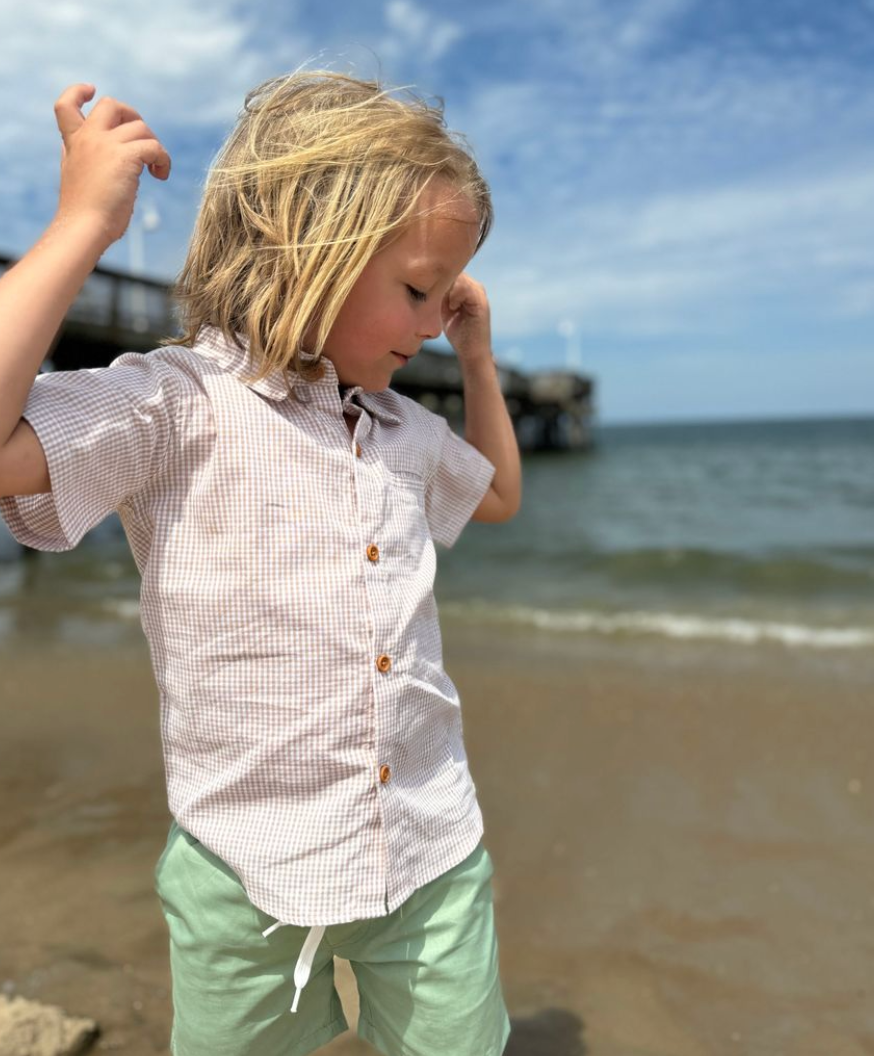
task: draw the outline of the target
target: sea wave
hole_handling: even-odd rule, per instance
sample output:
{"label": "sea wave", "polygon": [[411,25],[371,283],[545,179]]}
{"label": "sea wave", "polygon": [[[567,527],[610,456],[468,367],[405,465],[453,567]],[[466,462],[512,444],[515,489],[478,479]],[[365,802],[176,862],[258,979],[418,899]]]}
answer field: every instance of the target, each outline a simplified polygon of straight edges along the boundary
{"label": "sea wave", "polygon": [[824,627],[768,620],[655,611],[633,611],[610,614],[584,610],[559,611],[521,606],[501,606],[484,603],[445,602],[441,606],[441,614],[452,619],[532,626],[547,631],[613,636],[624,635],[648,635],[687,640],[713,640],[745,645],[778,643],[789,648],[838,649],[857,649],[874,647],[874,628],[858,627]]}
{"label": "sea wave", "polygon": [[[469,602],[442,602],[439,609],[444,618],[464,621],[531,626],[545,631],[609,636],[632,635],[659,636],[672,639],[721,641],[744,645],[777,643],[789,648],[810,648],[824,650],[869,648],[874,646],[874,627],[854,627],[816,626],[800,623],[745,617],[719,616],[643,610],[608,613],[586,610],[563,611],[517,605],[500,605],[477,600]],[[114,599],[103,602],[104,610],[124,619],[133,620],[139,618],[139,605],[134,599]]]}
{"label": "sea wave", "polygon": [[601,582],[621,587],[636,586],[643,588],[669,586],[673,589],[739,591],[755,596],[870,596],[874,588],[874,547],[837,547],[801,552],[773,550],[746,553],[677,546],[600,549],[594,546],[560,547],[550,550],[545,543],[536,549],[523,542],[496,552],[471,553],[469,563],[459,559],[455,571],[457,579],[467,579],[473,572],[501,574],[500,564],[512,563],[517,575],[534,581],[574,576],[578,581]]}

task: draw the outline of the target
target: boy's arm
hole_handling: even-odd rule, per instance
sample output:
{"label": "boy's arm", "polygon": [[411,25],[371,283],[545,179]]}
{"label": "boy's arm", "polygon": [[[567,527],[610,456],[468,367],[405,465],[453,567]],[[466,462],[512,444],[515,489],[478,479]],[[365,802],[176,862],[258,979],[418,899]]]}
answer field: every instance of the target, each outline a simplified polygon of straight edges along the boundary
{"label": "boy's arm", "polygon": [[473,514],[472,520],[492,523],[508,520],[518,512],[521,502],[521,463],[514,429],[501,392],[497,368],[490,350],[477,359],[462,361],[465,415],[465,439],[480,451],[496,468],[490,488]]}
{"label": "boy's arm", "polygon": [[34,379],[66,312],[102,253],[91,229],[85,224],[70,225],[65,231],[55,221],[26,256],[0,279],[0,331],[3,335],[0,359],[0,495],[34,494],[51,490],[44,452],[34,431],[21,416]]}
{"label": "boy's arm", "polygon": [[521,462],[514,429],[501,392],[497,368],[491,349],[489,305],[483,286],[463,273],[447,295],[444,307],[444,331],[456,352],[462,373],[465,411],[465,440],[482,453],[496,469],[491,486],[472,516],[473,520],[492,523],[509,520],[518,512],[521,502]]}
{"label": "boy's arm", "polygon": [[64,143],[58,211],[45,233],[32,249],[0,279],[0,475],[0,496],[48,491],[50,486],[44,454],[34,431],[21,418],[34,379],[65,314],[105,249],[124,233],[132,212],[140,173],[146,163],[155,177],[166,179],[169,173],[169,157],[136,112],[124,104],[104,97],[85,119],[80,108],[95,95],[92,85],[74,85],[63,93],[54,108]]}

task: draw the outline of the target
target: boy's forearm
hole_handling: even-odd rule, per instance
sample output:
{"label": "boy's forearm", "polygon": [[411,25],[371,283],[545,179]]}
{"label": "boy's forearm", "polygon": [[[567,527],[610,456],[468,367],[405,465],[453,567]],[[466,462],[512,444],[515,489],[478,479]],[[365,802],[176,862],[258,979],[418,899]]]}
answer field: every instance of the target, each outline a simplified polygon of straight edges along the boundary
{"label": "boy's forearm", "polygon": [[465,439],[480,451],[495,467],[496,472],[491,487],[504,502],[508,518],[516,513],[521,503],[521,460],[514,430],[501,390],[496,364],[490,352],[474,359],[467,359],[461,362],[464,391],[465,417]]}
{"label": "boy's forearm", "polygon": [[36,375],[67,312],[105,248],[105,238],[96,226],[84,219],[74,222],[54,221],[30,251],[0,278],[0,446],[5,444],[18,424]]}

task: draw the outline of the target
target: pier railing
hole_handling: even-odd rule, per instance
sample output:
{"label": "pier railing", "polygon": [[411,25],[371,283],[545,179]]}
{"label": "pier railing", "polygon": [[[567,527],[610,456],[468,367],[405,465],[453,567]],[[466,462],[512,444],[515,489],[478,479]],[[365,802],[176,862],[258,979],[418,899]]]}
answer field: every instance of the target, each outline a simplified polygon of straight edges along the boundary
{"label": "pier railing", "polygon": [[[168,284],[101,265],[94,270],[71,307],[49,353],[53,369],[66,370],[107,365],[123,351],[145,352],[155,348],[161,338],[179,331]],[[500,385],[522,449],[528,451],[590,448],[594,387],[593,379],[572,372],[558,371],[524,373],[498,362]],[[426,345],[415,359],[395,375],[391,387],[447,418],[457,432],[463,429],[462,375],[454,355]],[[0,254],[0,271],[14,264],[14,258]]]}

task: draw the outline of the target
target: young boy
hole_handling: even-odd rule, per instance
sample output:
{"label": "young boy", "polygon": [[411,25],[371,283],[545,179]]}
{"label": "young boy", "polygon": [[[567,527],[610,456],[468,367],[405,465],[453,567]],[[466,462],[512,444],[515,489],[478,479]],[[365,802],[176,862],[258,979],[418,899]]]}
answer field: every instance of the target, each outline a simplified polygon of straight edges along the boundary
{"label": "young boy", "polygon": [[[505,521],[520,503],[520,458],[492,359],[486,291],[462,272],[492,222],[488,189],[468,151],[446,131],[440,111],[341,75],[311,72],[271,81],[254,90],[210,177],[179,286],[184,334],[149,355],[124,354],[107,369],[34,376],[69,305],[101,254],[127,228],[142,167],[167,179],[170,159],[136,111],[104,97],[83,117],[92,86],[68,88],[55,107],[65,147],[58,214],[39,243],[0,282],[0,314],[7,337],[0,359],[0,508],[14,533],[29,546],[67,550],[113,509],[120,515],[142,578],[141,612],[160,695],[171,830],[155,874],[170,937],[175,1056],[303,1056],[346,1028],[331,974],[334,953],[350,959],[362,999],[359,1033],[388,1055],[497,1056],[510,1032],[498,977],[488,854],[481,843],[482,821],[464,751],[459,696],[445,672],[433,588],[436,543],[451,546],[468,520]],[[465,441],[437,416],[387,388],[393,373],[443,330],[459,358],[466,400]]]}

